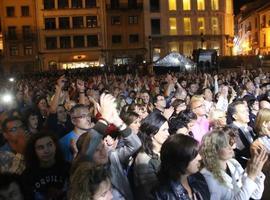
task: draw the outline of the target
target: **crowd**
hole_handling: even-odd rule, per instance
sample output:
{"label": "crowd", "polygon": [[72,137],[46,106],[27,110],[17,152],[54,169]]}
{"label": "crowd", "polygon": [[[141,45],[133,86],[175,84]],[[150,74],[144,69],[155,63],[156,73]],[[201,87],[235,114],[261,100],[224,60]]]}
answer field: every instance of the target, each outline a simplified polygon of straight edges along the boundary
{"label": "crowd", "polygon": [[270,150],[270,73],[257,69],[251,71],[242,69],[240,73],[230,71],[222,73],[170,73],[159,75],[144,73],[111,74],[102,73],[92,74],[85,71],[69,71],[64,74],[59,72],[33,74],[19,78],[14,82],[1,81],[0,94],[10,93],[14,97],[0,104],[0,199],[9,200],[112,200],[144,200],[151,199],[174,200],[231,200],[270,199],[270,163],[268,157]]}

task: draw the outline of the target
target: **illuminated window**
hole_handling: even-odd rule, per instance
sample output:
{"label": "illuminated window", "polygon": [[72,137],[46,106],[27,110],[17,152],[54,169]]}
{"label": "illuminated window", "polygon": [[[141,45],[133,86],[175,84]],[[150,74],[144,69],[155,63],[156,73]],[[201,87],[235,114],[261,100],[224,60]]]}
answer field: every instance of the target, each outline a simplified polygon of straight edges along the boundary
{"label": "illuminated window", "polygon": [[202,43],[201,41],[197,43],[197,48],[200,49],[198,48],[207,49],[207,43],[205,42]]}
{"label": "illuminated window", "polygon": [[191,35],[191,22],[190,18],[184,18],[184,34],[187,35]]}
{"label": "illuminated window", "polygon": [[179,43],[177,42],[171,42],[169,43],[170,51],[171,52],[179,52]]}
{"label": "illuminated window", "polygon": [[211,6],[212,10],[218,10],[219,8],[219,0],[211,0]]}
{"label": "illuminated window", "polygon": [[200,17],[199,19],[198,17],[198,27],[199,33],[203,33],[204,35],[205,31],[205,22],[204,18]]}
{"label": "illuminated window", "polygon": [[169,18],[169,23],[170,35],[174,35],[177,34],[177,29],[176,18]]}
{"label": "illuminated window", "polygon": [[233,11],[232,6],[232,0],[226,0],[226,13],[231,14],[232,14],[232,9]]}
{"label": "illuminated window", "polygon": [[185,41],[184,43],[183,41],[183,54],[186,56],[192,56],[193,48],[193,43],[189,41]]}
{"label": "illuminated window", "polygon": [[176,0],[168,0],[169,8],[170,11],[177,10],[177,9],[176,6],[177,8],[176,4]]}
{"label": "illuminated window", "polygon": [[217,17],[213,17],[211,18],[212,32],[214,34],[219,34],[218,19]]}
{"label": "illuminated window", "polygon": [[200,10],[205,10],[205,1],[203,0],[197,0],[197,9]]}
{"label": "illuminated window", "polygon": [[191,5],[190,0],[183,0],[183,10],[191,10]]}

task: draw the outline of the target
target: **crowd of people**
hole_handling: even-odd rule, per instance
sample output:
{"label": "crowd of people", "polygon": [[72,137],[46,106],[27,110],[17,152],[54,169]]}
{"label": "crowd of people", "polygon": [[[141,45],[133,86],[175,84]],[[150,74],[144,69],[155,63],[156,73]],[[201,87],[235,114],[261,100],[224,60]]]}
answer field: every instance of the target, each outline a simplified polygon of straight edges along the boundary
{"label": "crowd of people", "polygon": [[200,73],[178,72],[159,75],[144,73],[122,74],[106,73],[94,74],[75,71],[64,73],[31,74],[31,76],[17,78],[15,82],[1,81],[1,94],[9,93],[14,97],[0,103],[0,120],[1,124],[0,143],[0,199],[9,200],[89,200],[145,200],[149,199],[176,200],[231,200],[270,199],[270,163],[268,157],[270,150],[270,73],[257,69],[237,72],[229,71],[222,73]]}

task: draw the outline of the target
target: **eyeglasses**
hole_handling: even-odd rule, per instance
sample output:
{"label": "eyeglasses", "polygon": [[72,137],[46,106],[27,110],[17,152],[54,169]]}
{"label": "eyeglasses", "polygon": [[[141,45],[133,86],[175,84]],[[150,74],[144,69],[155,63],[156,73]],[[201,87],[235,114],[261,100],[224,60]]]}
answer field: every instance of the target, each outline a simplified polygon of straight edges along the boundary
{"label": "eyeglasses", "polygon": [[192,109],[197,109],[203,107],[205,107],[205,104],[202,104],[198,106]]}
{"label": "eyeglasses", "polygon": [[24,127],[24,126],[22,123],[21,125],[15,126],[9,129],[8,128],[8,132],[13,132],[13,133],[17,131],[19,129],[23,129]]}
{"label": "eyeglasses", "polygon": [[87,114],[83,114],[79,116],[74,116],[71,118],[77,119],[90,118],[91,118],[91,114],[89,113]]}

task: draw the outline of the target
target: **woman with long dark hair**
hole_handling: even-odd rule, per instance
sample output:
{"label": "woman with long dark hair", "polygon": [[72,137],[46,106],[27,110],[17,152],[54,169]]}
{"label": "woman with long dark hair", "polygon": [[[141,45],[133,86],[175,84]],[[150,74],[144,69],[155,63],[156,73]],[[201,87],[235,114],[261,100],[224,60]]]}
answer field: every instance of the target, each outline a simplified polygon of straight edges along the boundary
{"label": "woman with long dark hair", "polygon": [[22,175],[25,185],[25,189],[27,193],[26,199],[44,200],[47,199],[65,199],[69,174],[70,165],[64,160],[58,144],[57,140],[55,136],[47,132],[39,132],[39,133],[32,135],[26,146],[25,154],[25,158],[26,168]]}
{"label": "woman with long dark hair", "polygon": [[200,162],[201,158],[199,154],[199,143],[193,138],[189,136],[181,134],[177,134],[172,136],[171,136],[166,140],[162,146],[160,154],[160,158],[161,162],[160,169],[158,173],[159,185],[156,189],[154,193],[155,195],[155,199],[166,199],[189,200],[205,200],[210,199],[210,195],[207,184],[203,176],[199,172]]}
{"label": "woman with long dark hair", "polygon": [[136,199],[149,199],[150,192],[154,185],[157,184],[157,172],[160,164],[159,155],[161,147],[164,142],[169,136],[168,128],[168,123],[165,117],[159,113],[155,112],[151,112],[141,123],[138,135],[140,138],[142,143],[142,147],[140,151],[135,159],[134,166],[134,179],[135,191]]}

